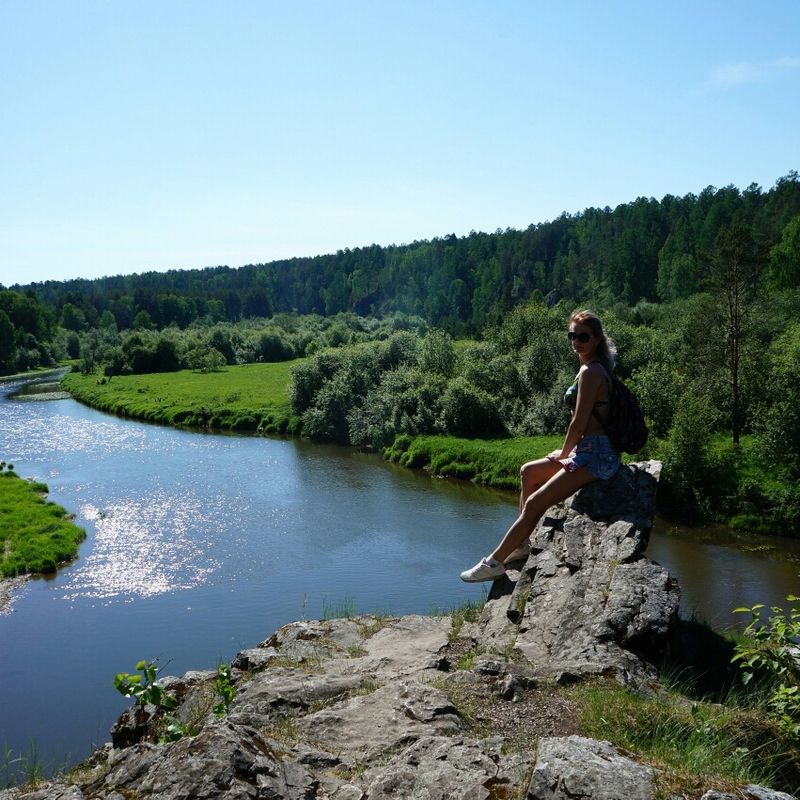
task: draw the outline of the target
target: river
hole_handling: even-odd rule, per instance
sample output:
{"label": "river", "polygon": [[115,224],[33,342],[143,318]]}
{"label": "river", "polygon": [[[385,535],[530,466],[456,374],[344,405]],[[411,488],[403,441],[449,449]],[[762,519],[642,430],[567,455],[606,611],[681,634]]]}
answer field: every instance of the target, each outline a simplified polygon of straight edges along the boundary
{"label": "river", "polygon": [[[156,659],[166,675],[210,668],[261,641],[286,622],[349,612],[403,614],[441,612],[482,597],[485,587],[461,583],[457,574],[484,553],[515,515],[513,496],[393,466],[378,457],[350,449],[292,440],[202,434],[124,420],[95,411],[68,399],[41,401],[8,397],[20,384],[0,382],[0,459],[13,463],[18,474],[48,483],[51,499],[73,512],[88,535],[75,562],[51,577],[32,580],[19,592],[10,614],[0,617],[0,746],[16,755],[34,752],[45,773],[82,759],[107,738],[110,725],[127,703],[112,687],[115,673],[131,670],[140,658]],[[680,530],[659,522],[647,553],[670,570],[682,584],[682,613],[692,613],[722,628],[735,624],[732,607],[759,602],[777,604],[796,591],[800,542],[737,536],[723,529]]]}

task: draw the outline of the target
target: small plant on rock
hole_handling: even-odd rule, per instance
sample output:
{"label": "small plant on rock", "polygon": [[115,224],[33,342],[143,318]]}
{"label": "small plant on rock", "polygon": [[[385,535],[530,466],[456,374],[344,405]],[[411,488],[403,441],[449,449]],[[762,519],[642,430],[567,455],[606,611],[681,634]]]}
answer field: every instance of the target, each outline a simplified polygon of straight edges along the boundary
{"label": "small plant on rock", "polygon": [[114,683],[115,687],[124,697],[134,697],[142,710],[148,705],[154,706],[157,713],[162,712],[165,725],[162,734],[159,738],[160,743],[176,741],[189,733],[187,727],[175,717],[168,713],[178,705],[177,697],[166,692],[162,684],[157,679],[158,671],[154,663],[141,660],[136,665],[136,669],[142,674],[119,673],[115,676]]}
{"label": "small plant on rock", "polygon": [[123,696],[135,698],[140,706],[152,705],[159,709],[170,710],[176,707],[178,699],[166,692],[161,684],[157,679],[158,671],[154,663],[141,660],[136,664],[136,668],[141,674],[118,673],[114,680],[114,686]]}
{"label": "small plant on rock", "polygon": [[216,716],[221,717],[229,711],[232,702],[236,695],[236,689],[231,680],[231,667],[227,664],[219,664],[215,680],[215,690],[217,695],[222,699],[214,706],[213,710]]}

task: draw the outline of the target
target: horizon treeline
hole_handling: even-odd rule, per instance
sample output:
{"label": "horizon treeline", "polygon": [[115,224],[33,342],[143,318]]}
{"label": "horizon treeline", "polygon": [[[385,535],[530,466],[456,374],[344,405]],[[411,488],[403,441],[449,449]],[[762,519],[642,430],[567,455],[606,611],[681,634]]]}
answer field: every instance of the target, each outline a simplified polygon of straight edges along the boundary
{"label": "horizon treeline", "polygon": [[696,195],[641,198],[614,208],[591,208],[519,230],[509,229],[463,236],[450,235],[408,244],[345,249],[329,255],[289,259],[234,268],[226,266],[36,283],[11,288],[49,308],[63,328],[77,332],[113,322],[117,329],[160,329],[173,325],[184,328],[196,321],[229,322],[284,313],[335,315],[347,311],[363,316],[379,316],[395,312],[417,316],[455,336],[474,335],[499,324],[512,308],[529,300],[542,298],[549,307],[562,300],[608,307],[617,302],[630,307],[641,301],[667,302],[688,297],[707,288],[721,240],[734,229],[746,232],[771,284],[783,290],[800,284],[795,258],[800,247],[800,177],[792,170],[766,192],[754,183],[745,189],[708,187]]}

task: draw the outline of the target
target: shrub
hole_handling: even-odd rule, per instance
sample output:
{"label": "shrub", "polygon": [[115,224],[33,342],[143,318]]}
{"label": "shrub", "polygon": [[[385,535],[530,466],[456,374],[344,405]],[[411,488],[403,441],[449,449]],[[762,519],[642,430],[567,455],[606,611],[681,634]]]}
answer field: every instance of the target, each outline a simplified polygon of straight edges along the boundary
{"label": "shrub", "polygon": [[519,397],[524,391],[523,381],[513,357],[508,354],[499,354],[495,346],[481,341],[467,348],[460,354],[460,374],[470,383],[478,388],[506,401]]}
{"label": "shrub", "polygon": [[441,400],[442,418],[447,432],[456,436],[475,437],[483,435],[493,435],[505,432],[499,411],[497,398],[471,384],[465,378],[457,377],[449,382]]}
{"label": "shrub", "polygon": [[706,490],[710,483],[708,446],[712,432],[708,424],[709,406],[707,399],[690,390],[684,393],[679,400],[668,442],[664,445],[663,454],[665,492],[673,508],[686,518],[693,518],[708,511],[706,506],[708,494]]}
{"label": "shrub", "polygon": [[345,358],[343,351],[327,350],[321,352],[304,362],[292,368],[290,395],[292,407],[297,414],[301,414],[311,407],[315,395],[330,378],[341,368]]}
{"label": "shrub", "polygon": [[455,369],[456,357],[451,336],[443,331],[434,328],[422,341],[419,352],[419,366],[423,371],[436,373],[446,376],[452,375]]}
{"label": "shrub", "polygon": [[627,383],[638,399],[643,413],[647,420],[652,435],[661,438],[666,436],[672,425],[678,400],[682,393],[682,383],[680,378],[672,367],[665,363],[651,363],[637,370]]}
{"label": "shrub", "polygon": [[574,371],[562,370],[548,389],[530,394],[526,404],[521,401],[513,405],[504,406],[506,428],[516,436],[533,436],[557,434],[563,434],[569,421],[569,412],[563,400],[565,390],[573,379]]}
{"label": "shrub", "polygon": [[384,373],[378,385],[369,391],[360,405],[349,412],[348,419],[351,444],[381,448],[391,443],[397,434],[417,434],[441,431],[440,404],[446,383],[442,376],[424,373],[417,368],[405,369],[400,368]]}
{"label": "shrub", "polygon": [[393,333],[387,341],[386,348],[386,364],[387,368],[396,367],[402,365],[415,365],[418,360],[420,345],[420,339],[418,335],[409,331],[403,330],[399,330]]}
{"label": "shrub", "polygon": [[284,332],[277,328],[268,328],[260,334],[258,341],[258,354],[261,361],[268,362],[273,362],[289,360],[295,357],[295,350],[289,338]]}
{"label": "shrub", "polygon": [[313,404],[302,414],[302,425],[304,434],[312,438],[345,444],[349,443],[349,429],[347,416],[353,401],[352,391],[346,375],[339,373],[326,382],[314,397]]}
{"label": "shrub", "polygon": [[[765,623],[761,617],[763,605],[758,604],[751,607],[739,607],[734,612],[751,614],[751,619],[745,630],[746,639],[736,645],[732,662],[738,662],[742,670],[744,684],[761,684],[767,693],[767,706],[783,729],[796,738],[800,738],[800,663],[798,659],[797,649],[800,638],[800,607],[790,607],[788,614],[778,607],[771,607],[772,615]],[[786,600],[792,604],[800,599],[790,594]]]}
{"label": "shrub", "polygon": [[[557,331],[545,331],[540,336],[530,339],[519,354],[519,369],[524,390],[529,393],[548,391],[553,385],[554,377],[566,372],[577,373],[577,367],[563,330]],[[562,389],[566,389],[569,382]]]}

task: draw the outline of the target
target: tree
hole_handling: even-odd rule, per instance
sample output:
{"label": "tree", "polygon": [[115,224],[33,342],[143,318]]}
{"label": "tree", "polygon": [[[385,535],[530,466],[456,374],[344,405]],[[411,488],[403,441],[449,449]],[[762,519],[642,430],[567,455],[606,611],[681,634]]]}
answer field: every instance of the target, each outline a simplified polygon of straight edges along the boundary
{"label": "tree", "polygon": [[83,311],[70,302],[63,304],[61,315],[60,323],[62,327],[68,330],[79,332],[86,328],[86,319]]}
{"label": "tree", "polygon": [[98,327],[105,330],[113,331],[117,331],[117,322],[115,316],[110,310],[106,309],[103,312],[98,321]]}
{"label": "tree", "polygon": [[748,325],[762,268],[762,263],[750,229],[741,223],[734,223],[718,233],[709,262],[709,284],[720,300],[719,306],[723,328],[721,339],[722,364],[726,372],[731,394],[731,431],[734,444],[739,445],[741,424],[740,413],[740,372],[744,346],[748,338]]}
{"label": "tree", "polygon": [[15,330],[13,325],[7,313],[0,308],[0,373],[6,373],[13,370],[15,360],[16,350],[14,338]]}
{"label": "tree", "polygon": [[80,357],[80,353],[81,347],[80,338],[76,332],[70,331],[66,339],[66,353],[69,358],[76,359]]}
{"label": "tree", "polygon": [[135,330],[153,330],[155,326],[151,316],[146,310],[143,309],[138,311],[134,317],[132,325]]}
{"label": "tree", "polygon": [[774,246],[770,253],[770,281],[777,289],[789,289],[800,288],[800,214],[785,225],[780,243]]}

